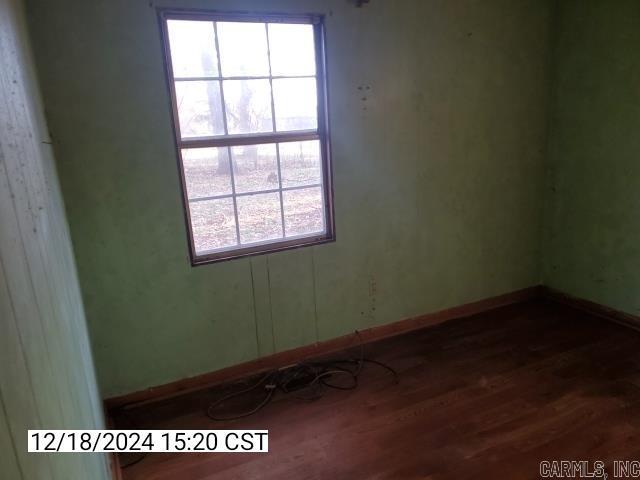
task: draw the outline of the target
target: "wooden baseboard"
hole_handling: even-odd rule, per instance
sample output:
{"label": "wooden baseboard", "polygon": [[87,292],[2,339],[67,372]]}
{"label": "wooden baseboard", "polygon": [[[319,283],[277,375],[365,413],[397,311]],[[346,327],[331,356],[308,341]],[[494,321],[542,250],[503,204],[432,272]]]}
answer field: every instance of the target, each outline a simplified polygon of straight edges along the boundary
{"label": "wooden baseboard", "polygon": [[215,385],[294,364],[311,357],[333,353],[354,346],[359,342],[368,343],[436,325],[451,320],[470,316],[505,306],[532,300],[541,296],[542,287],[535,286],[432,313],[364,330],[351,334],[274,354],[244,363],[201,375],[180,380],[159,386],[105,400],[107,410],[156,401],[211,387]]}
{"label": "wooden baseboard", "polygon": [[541,287],[540,291],[543,298],[577,309],[590,314],[625,326],[636,330],[640,330],[640,316],[638,316],[608,307],[601,304],[577,297],[571,295],[548,287]]}

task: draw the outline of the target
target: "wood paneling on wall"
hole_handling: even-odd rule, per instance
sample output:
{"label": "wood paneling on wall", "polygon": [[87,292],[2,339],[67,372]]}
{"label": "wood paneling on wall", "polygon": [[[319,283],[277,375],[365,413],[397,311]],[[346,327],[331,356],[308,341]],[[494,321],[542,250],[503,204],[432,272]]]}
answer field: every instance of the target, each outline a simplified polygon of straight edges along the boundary
{"label": "wood paneling on wall", "polygon": [[87,479],[100,480],[109,478],[109,470],[104,455],[59,455],[27,454],[27,429],[100,428],[104,425],[95,378],[77,277],[65,215],[31,58],[21,4],[16,0],[0,0],[0,478],[11,480]]}

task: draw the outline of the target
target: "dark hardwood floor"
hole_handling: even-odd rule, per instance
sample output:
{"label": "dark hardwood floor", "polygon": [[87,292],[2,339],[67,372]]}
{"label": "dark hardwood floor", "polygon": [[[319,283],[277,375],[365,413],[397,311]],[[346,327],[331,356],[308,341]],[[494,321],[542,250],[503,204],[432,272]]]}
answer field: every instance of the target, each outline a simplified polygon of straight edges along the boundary
{"label": "dark hardwood floor", "polygon": [[533,302],[466,318],[366,346],[367,356],[386,362],[400,373],[400,383],[395,385],[389,373],[373,365],[366,365],[357,390],[345,391],[329,390],[322,399],[307,404],[280,395],[260,413],[242,420],[221,424],[209,420],[204,414],[207,404],[229,388],[222,387],[116,413],[116,426],[127,428],[198,429],[269,429],[269,454],[153,454],[124,470],[124,480],[286,479],[322,479],[341,480],[378,479],[540,479],[539,463],[544,460],[603,460],[610,470],[612,460],[640,460],[640,333],[556,304]]}

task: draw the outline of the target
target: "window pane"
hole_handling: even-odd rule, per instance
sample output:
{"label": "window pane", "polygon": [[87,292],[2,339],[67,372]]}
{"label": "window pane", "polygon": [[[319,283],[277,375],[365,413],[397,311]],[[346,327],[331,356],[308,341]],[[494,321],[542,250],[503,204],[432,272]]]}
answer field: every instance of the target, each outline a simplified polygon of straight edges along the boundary
{"label": "window pane", "polygon": [[262,194],[243,196],[237,197],[237,201],[241,243],[245,244],[247,243],[258,242],[282,237],[282,227],[279,193],[269,193],[267,194]]}
{"label": "window pane", "polygon": [[265,23],[231,22],[217,22],[218,36],[222,72],[224,77],[237,76],[267,76],[269,72]]}
{"label": "window pane", "polygon": [[301,79],[277,79],[273,80],[274,95],[276,119],[276,127],[278,131],[317,129],[317,103],[316,82],[315,78],[303,78]]}
{"label": "window pane", "polygon": [[173,71],[174,77],[193,77],[218,76],[218,71],[213,22],[173,20],[167,20]]}
{"label": "window pane", "polygon": [[218,135],[224,134],[219,82],[215,81],[176,81],[176,98],[180,128],[182,138]]}
{"label": "window pane", "polygon": [[321,164],[320,157],[320,142],[316,140],[312,141],[279,143],[282,180],[283,187],[290,187],[314,184],[318,184],[322,182]]}
{"label": "window pane", "polygon": [[269,80],[228,80],[223,82],[228,128],[230,134],[269,132],[273,131],[271,108],[271,97]]}
{"label": "window pane", "polygon": [[324,221],[322,191],[320,187],[314,187],[312,188],[300,189],[283,192],[283,200],[285,224],[285,233],[287,237],[316,233],[320,233],[324,231]]}
{"label": "window pane", "polygon": [[217,200],[194,202],[190,202],[190,211],[195,249],[197,254],[201,254],[207,251],[236,245],[236,230],[233,203],[231,198]]}
{"label": "window pane", "polygon": [[269,44],[270,50],[272,75],[277,76],[310,75],[315,75],[316,71],[315,56],[314,37],[313,26],[309,25],[285,24],[269,24]]}
{"label": "window pane", "polygon": [[190,199],[232,194],[230,167],[227,148],[198,148],[196,149],[182,149],[182,158],[188,199]]}
{"label": "window pane", "polygon": [[234,168],[234,176],[236,189],[236,193],[253,192],[264,190],[270,190],[279,188],[279,182],[275,144],[240,146],[231,148]]}

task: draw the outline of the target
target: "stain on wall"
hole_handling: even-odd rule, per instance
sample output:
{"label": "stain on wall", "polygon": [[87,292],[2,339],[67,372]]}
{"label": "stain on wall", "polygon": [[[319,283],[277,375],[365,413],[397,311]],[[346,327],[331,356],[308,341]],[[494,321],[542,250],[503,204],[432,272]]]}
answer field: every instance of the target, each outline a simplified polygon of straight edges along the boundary
{"label": "stain on wall", "polygon": [[27,454],[27,429],[103,429],[102,407],[95,378],[81,297],[62,200],[28,44],[21,1],[16,0],[0,0],[0,478],[4,480],[40,480],[69,479],[106,480],[110,477],[104,454],[61,455]]}
{"label": "stain on wall", "polygon": [[555,85],[549,165],[548,190],[550,200],[546,213],[547,232],[544,253],[544,282],[556,289],[636,315],[640,313],[640,109],[640,3],[634,0],[618,0],[607,2],[592,0],[566,0],[558,3],[557,42],[555,54]]}
{"label": "stain on wall", "polygon": [[[551,2],[536,0],[428,0],[373,1],[358,9],[348,0],[207,0],[156,1],[138,0],[28,0],[29,15],[70,224],[101,386],[108,397],[233,365],[263,355],[538,284],[542,212],[539,201],[544,185],[544,153],[548,99]],[[158,5],[230,10],[325,13],[337,235],[336,243],[195,268],[189,266],[156,9]]]}

